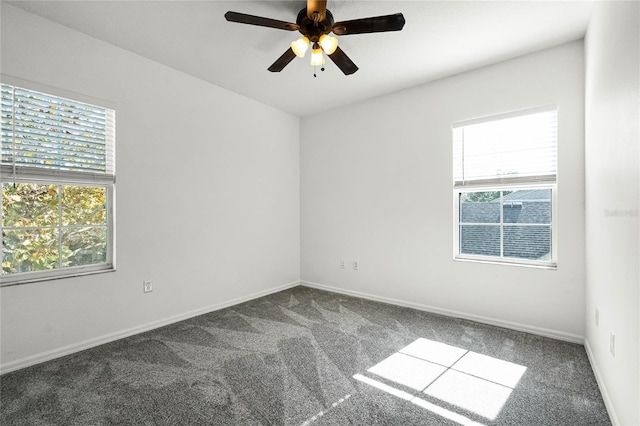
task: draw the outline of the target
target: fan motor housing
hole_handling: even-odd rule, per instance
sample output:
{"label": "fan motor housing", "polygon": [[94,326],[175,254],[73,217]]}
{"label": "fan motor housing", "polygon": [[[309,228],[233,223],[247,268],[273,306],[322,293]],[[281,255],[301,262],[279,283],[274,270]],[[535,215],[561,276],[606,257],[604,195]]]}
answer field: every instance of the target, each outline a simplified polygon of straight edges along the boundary
{"label": "fan motor housing", "polygon": [[307,12],[307,8],[303,8],[299,13],[297,17],[296,22],[299,27],[299,32],[308,38],[312,42],[317,42],[322,34],[329,34],[332,30],[334,19],[332,14],[327,8],[325,14],[325,19],[316,23],[313,19],[309,18]]}

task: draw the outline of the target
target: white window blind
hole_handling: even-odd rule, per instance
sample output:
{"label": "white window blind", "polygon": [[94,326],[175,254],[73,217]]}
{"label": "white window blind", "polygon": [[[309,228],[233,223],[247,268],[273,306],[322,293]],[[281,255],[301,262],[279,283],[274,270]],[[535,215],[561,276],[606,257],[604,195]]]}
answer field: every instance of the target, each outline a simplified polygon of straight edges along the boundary
{"label": "white window blind", "polygon": [[548,107],[484,120],[457,124],[453,126],[453,152],[454,184],[458,187],[468,185],[531,182],[546,182],[555,181],[557,166],[557,109]]}
{"label": "white window blind", "polygon": [[113,182],[115,178],[114,160],[115,156],[115,112],[110,109],[71,100],[9,85],[2,84],[1,91],[2,132],[0,169],[3,176],[26,177],[33,179],[61,178],[67,181],[90,182]]}

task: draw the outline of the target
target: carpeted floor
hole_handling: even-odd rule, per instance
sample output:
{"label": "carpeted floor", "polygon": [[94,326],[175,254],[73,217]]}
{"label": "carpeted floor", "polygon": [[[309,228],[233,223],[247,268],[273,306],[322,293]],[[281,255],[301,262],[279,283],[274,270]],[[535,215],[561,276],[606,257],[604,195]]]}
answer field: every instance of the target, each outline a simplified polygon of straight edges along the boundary
{"label": "carpeted floor", "polygon": [[8,374],[0,378],[1,425],[425,425],[606,425],[610,422],[583,347],[561,341],[303,287],[298,287]]}

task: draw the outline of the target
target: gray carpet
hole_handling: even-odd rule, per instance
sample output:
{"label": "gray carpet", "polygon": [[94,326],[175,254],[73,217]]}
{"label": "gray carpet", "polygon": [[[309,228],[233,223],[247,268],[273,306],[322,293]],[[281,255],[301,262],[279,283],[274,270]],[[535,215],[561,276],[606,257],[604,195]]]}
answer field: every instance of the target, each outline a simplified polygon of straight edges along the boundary
{"label": "gray carpet", "polygon": [[606,425],[610,423],[583,346],[561,341],[298,286],[285,291],[1,376],[1,425],[425,425]]}

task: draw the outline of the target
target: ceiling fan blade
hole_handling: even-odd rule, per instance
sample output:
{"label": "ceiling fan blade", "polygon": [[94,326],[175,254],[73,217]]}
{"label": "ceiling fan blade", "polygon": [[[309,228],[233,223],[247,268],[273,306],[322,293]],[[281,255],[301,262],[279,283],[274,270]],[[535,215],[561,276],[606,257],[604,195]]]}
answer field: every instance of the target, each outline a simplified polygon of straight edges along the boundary
{"label": "ceiling fan blade", "polygon": [[269,71],[274,72],[279,72],[294,59],[296,55],[292,49],[290,48],[284,52],[268,69]]}
{"label": "ceiling fan blade", "polygon": [[246,24],[279,29],[290,31],[297,31],[299,28],[298,24],[282,21],[237,12],[229,11],[224,15],[227,21]]}
{"label": "ceiling fan blade", "polygon": [[314,13],[318,13],[318,22],[324,21],[326,16],[326,6],[327,0],[307,0],[307,16],[312,20],[314,20]]}
{"label": "ceiling fan blade", "polygon": [[333,25],[332,30],[336,35],[344,35],[379,32],[398,31],[402,29],[405,23],[404,17],[401,12],[396,14],[381,16],[338,22]]}
{"label": "ceiling fan blade", "polygon": [[345,75],[349,75],[355,73],[358,69],[354,62],[344,53],[340,47],[337,47],[334,53],[328,55],[331,60],[336,64]]}

